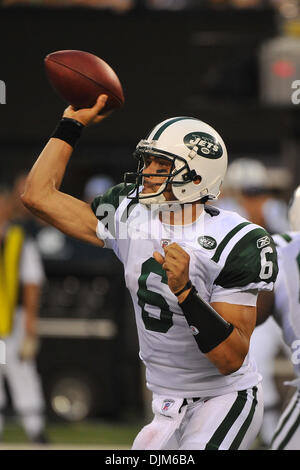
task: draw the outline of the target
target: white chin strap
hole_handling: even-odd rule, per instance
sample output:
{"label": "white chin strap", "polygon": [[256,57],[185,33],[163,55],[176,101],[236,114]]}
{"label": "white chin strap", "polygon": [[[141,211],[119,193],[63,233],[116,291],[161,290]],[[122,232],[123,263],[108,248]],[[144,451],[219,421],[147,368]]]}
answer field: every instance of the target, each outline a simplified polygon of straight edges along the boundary
{"label": "white chin strap", "polygon": [[[151,193],[147,194],[148,198],[142,198],[144,197],[139,198],[139,202],[145,205],[151,205],[155,204],[161,206],[165,206],[165,210],[167,210],[171,207],[168,206],[180,205],[186,203],[190,203],[198,201],[203,198],[207,196],[208,191],[204,190],[200,194],[196,194],[192,197],[188,194],[185,198],[170,200],[166,200],[163,193],[157,195],[157,193]],[[216,195],[209,195],[209,200],[218,199],[220,192]],[[163,188],[161,186],[158,192]],[[141,191],[139,194],[142,196]],[[171,208],[174,210],[174,207]]]}

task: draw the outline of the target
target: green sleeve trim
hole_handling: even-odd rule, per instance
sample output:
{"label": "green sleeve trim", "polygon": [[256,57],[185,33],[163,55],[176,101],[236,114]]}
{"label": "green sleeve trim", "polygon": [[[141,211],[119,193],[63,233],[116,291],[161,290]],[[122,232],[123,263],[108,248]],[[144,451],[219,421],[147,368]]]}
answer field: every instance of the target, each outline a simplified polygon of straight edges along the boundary
{"label": "green sleeve trim", "polygon": [[[264,282],[268,283],[275,282],[278,273],[277,256],[275,245],[271,236],[263,228],[256,228],[249,232],[241,239],[237,243],[233,248],[227,258],[224,266],[214,283],[224,288],[244,287],[250,284]],[[262,264],[262,256],[265,256],[268,268],[267,274],[263,271]],[[265,237],[269,237],[270,242],[266,244],[257,243]],[[265,253],[260,254],[265,247],[272,248]]]}
{"label": "green sleeve trim", "polygon": [[101,204],[110,204],[116,209],[117,209],[120,203],[120,198],[126,196],[130,189],[132,189],[133,185],[127,186],[126,188],[124,183],[121,183],[111,188],[104,194],[100,196],[97,196],[93,201],[91,205],[91,207],[95,215],[96,215],[97,209]]}
{"label": "green sleeve trim", "polygon": [[213,257],[212,258],[213,261],[218,262],[223,251],[225,247],[232,238],[237,233],[243,228],[251,223],[252,222],[243,222],[235,227],[235,228],[228,233],[218,246]]}

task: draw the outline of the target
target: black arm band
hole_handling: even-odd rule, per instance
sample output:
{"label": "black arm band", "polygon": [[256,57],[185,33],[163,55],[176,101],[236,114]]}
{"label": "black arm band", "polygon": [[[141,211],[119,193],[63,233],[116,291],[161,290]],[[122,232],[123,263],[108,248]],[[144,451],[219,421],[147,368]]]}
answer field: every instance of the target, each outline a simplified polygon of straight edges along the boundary
{"label": "black arm band", "polygon": [[60,139],[66,142],[74,148],[80,137],[83,129],[84,125],[77,121],[73,119],[67,118],[62,118],[56,128],[51,137]]}
{"label": "black arm band", "polygon": [[189,280],[185,286],[179,291],[175,293],[174,292],[175,296],[179,297],[177,296],[179,296],[185,291],[192,287],[192,284],[190,280]]}
{"label": "black arm band", "polygon": [[191,291],[183,302],[179,304],[191,329],[200,351],[206,354],[227,338],[232,333],[234,326],[225,320],[206,302],[200,298],[194,286],[193,286]]}

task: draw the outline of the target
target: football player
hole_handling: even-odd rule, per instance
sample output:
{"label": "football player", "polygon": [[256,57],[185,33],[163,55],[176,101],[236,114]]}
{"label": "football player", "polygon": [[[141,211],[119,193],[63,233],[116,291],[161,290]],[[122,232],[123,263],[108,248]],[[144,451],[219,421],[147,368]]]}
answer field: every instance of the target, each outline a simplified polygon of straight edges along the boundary
{"label": "football player", "polygon": [[294,192],[293,201],[289,210],[289,219],[291,232],[275,235],[274,240],[277,245],[279,273],[274,288],[274,293],[268,293],[261,295],[258,305],[257,325],[261,323],[267,318],[272,315],[281,329],[284,341],[291,351],[291,358],[297,378],[287,384],[295,386],[296,390],[289,403],[283,412],[280,418],[272,439],[271,449],[276,450],[300,450],[300,185]]}
{"label": "football player", "polygon": [[272,290],[277,274],[277,255],[272,239],[264,229],[231,212],[220,210],[205,204],[208,200],[216,199],[227,168],[227,151],[222,138],[212,127],[195,118],[175,117],[159,123],[137,146],[135,153],[138,163],[137,172],[125,174],[124,181],[93,201],[91,206],[60,191],[60,187],[69,159],[84,127],[102,120],[101,112],[107,99],[107,95],[100,95],[94,108],[77,110],[69,106],[65,111],[62,119],[30,172],[22,199],[26,207],[43,219],[69,235],[113,250],[124,265],[125,280],[132,297],[136,318],[141,358],[145,365],[147,386],[153,393],[153,421],[142,429],[133,443],[133,449],[249,449],[256,437],[262,422],[263,400],[259,376],[254,362],[248,353],[250,337],[256,323],[256,305],[258,290]]}

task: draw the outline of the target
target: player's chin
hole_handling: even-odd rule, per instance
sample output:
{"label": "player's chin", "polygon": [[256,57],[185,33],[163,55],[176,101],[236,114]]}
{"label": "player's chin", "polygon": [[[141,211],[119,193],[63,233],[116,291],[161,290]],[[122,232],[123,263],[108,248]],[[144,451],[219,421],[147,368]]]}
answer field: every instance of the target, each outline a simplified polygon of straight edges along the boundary
{"label": "player's chin", "polygon": [[143,188],[141,192],[144,194],[148,194],[157,192],[159,187],[160,187],[162,183],[155,184],[144,182]]}

